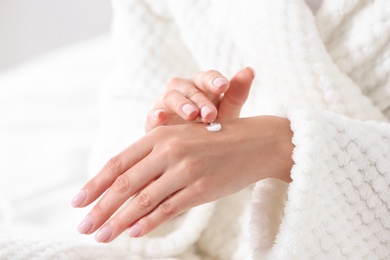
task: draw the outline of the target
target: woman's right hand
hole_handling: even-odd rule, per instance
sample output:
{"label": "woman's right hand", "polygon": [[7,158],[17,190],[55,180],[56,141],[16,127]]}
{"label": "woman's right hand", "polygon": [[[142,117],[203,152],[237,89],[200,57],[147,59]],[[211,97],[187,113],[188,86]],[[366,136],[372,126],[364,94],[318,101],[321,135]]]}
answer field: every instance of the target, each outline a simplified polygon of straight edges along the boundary
{"label": "woman's right hand", "polygon": [[229,81],[222,74],[217,71],[212,70],[205,72],[200,72],[192,79],[175,78],[171,79],[167,85],[165,93],[161,95],[155,104],[153,109],[149,112],[145,128],[147,132],[158,126],[164,125],[181,124],[199,119],[205,123],[213,122],[218,118],[235,118],[239,116],[242,107],[248,96],[252,82],[254,78],[254,70],[248,67],[241,70]]}

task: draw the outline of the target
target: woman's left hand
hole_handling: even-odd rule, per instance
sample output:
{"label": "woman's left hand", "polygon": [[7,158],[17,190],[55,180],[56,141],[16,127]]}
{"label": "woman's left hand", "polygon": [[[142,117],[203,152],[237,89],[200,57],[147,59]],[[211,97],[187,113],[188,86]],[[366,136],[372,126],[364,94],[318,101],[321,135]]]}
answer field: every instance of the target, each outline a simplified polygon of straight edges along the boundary
{"label": "woman's left hand", "polygon": [[[98,242],[110,242],[128,228],[128,233],[132,238],[145,235],[163,223],[195,206],[216,200],[234,193],[259,180],[270,177],[290,182],[291,157],[293,146],[291,142],[292,134],[289,120],[277,117],[253,117],[249,118],[238,118],[221,121],[222,130],[218,132],[209,132],[203,124],[189,124],[158,127],[150,132],[109,161],[96,177],[88,182],[72,202],[73,207],[85,207],[96,200],[105,193],[78,227],[79,233],[90,234],[98,230],[95,237]],[[131,201],[126,203],[132,197]]]}

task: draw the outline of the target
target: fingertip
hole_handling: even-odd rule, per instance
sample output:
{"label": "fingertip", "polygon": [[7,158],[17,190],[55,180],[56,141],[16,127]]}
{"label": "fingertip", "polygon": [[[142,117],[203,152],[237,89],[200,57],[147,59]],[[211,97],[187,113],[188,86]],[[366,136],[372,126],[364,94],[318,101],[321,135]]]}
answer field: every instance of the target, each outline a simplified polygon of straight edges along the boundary
{"label": "fingertip", "polygon": [[142,232],[142,228],[140,224],[138,223],[135,224],[131,227],[129,228],[127,232],[130,237],[134,238],[140,236]]}
{"label": "fingertip", "polygon": [[163,109],[159,109],[155,111],[154,111],[152,116],[153,120],[157,120],[161,117],[160,116],[164,111]]}
{"label": "fingertip", "polygon": [[204,123],[209,123],[215,121],[217,112],[215,111],[217,110],[209,106],[203,106],[201,109],[201,118]]}
{"label": "fingertip", "polygon": [[92,216],[88,215],[82,220],[82,221],[79,225],[77,229],[80,234],[88,234],[88,232],[90,232],[94,224],[94,220]]}
{"label": "fingertip", "polygon": [[198,110],[197,109],[195,106],[188,104],[186,104],[182,106],[182,111],[184,114],[188,119],[191,119],[195,118]]}
{"label": "fingertip", "polygon": [[95,235],[95,240],[100,243],[105,243],[110,241],[110,238],[113,233],[113,228],[108,224],[99,229],[97,233]]}
{"label": "fingertip", "polygon": [[248,79],[252,80],[254,79],[256,74],[255,70],[251,67],[250,68],[249,66],[239,71],[235,76],[235,77]]}
{"label": "fingertip", "polygon": [[85,201],[87,197],[87,194],[85,190],[83,189],[84,190],[80,190],[78,194],[73,198],[71,202],[71,206],[74,208],[79,208]]}
{"label": "fingertip", "polygon": [[228,84],[228,80],[226,78],[222,77],[219,77],[215,78],[212,82],[212,84],[215,88],[220,89],[227,86]]}
{"label": "fingertip", "polygon": [[168,118],[167,112],[163,109],[159,109],[155,111],[154,112],[152,116],[153,121],[158,124],[162,124],[165,123]]}
{"label": "fingertip", "polygon": [[242,90],[243,88],[248,87],[250,88],[255,76],[255,70],[251,67],[247,67],[239,71],[234,75],[230,81],[230,85],[229,89],[237,87]]}
{"label": "fingertip", "polygon": [[247,68],[250,72],[251,70],[252,75],[252,79],[254,79],[256,75],[256,74],[255,70],[251,67],[247,67],[246,70]]}

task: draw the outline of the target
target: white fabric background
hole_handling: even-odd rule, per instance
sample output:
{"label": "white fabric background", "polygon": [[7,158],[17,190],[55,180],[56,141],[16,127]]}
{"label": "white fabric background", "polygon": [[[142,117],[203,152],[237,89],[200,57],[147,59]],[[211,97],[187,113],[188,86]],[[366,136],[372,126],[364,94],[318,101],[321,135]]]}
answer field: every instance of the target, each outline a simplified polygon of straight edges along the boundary
{"label": "white fabric background", "polygon": [[91,146],[96,134],[97,120],[96,98],[99,87],[112,66],[110,40],[107,35],[45,55],[14,70],[1,74],[0,81],[0,222],[3,228],[9,226],[37,226],[42,228],[35,235],[41,236],[47,234],[63,237],[69,236],[82,239],[75,229],[85,212],[75,210],[69,205],[72,197],[86,180],[86,168]]}

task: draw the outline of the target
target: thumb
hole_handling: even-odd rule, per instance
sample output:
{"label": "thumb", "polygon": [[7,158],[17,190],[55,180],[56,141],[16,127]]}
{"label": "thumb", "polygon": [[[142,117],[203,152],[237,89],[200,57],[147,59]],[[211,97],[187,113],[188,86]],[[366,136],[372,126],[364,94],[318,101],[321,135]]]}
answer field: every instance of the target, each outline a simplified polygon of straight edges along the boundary
{"label": "thumb", "polygon": [[226,91],[219,104],[218,111],[218,118],[234,118],[239,117],[241,109],[247,99],[255,74],[255,72],[252,68],[248,67],[241,70],[230,80],[230,88]]}

